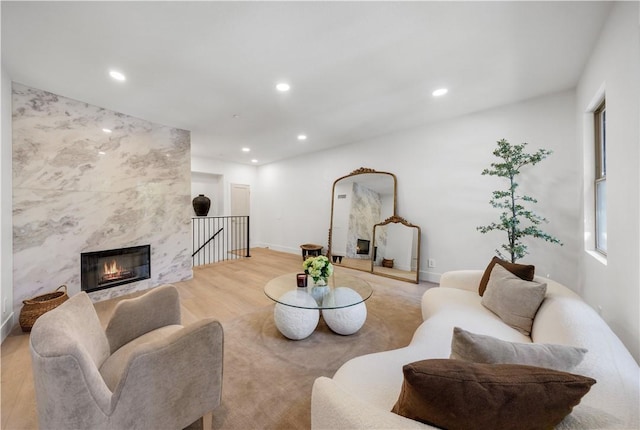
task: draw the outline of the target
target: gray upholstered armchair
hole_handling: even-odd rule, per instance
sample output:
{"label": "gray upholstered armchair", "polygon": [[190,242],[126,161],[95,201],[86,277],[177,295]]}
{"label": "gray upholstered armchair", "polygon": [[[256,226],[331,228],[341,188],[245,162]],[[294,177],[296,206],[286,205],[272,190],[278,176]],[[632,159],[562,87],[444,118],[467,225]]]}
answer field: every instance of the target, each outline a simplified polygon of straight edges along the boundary
{"label": "gray upholstered armchair", "polygon": [[102,327],[90,298],[83,292],[72,297],[62,305],[40,317],[33,326],[30,342],[40,429],[183,429],[206,415],[220,404],[221,396],[223,349],[223,331],[219,321],[205,319],[186,327],[180,326],[180,305],[178,291],[174,286],[162,286],[134,299],[124,300],[117,305],[106,329]]}

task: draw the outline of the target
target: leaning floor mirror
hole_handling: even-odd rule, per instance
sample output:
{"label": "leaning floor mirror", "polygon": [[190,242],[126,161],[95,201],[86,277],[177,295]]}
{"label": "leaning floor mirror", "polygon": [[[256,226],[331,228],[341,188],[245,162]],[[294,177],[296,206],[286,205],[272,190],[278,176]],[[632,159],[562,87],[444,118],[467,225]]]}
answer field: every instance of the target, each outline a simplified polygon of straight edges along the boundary
{"label": "leaning floor mirror", "polygon": [[410,223],[403,218],[393,215],[381,223],[375,225],[373,231],[375,257],[371,263],[371,271],[375,274],[401,280],[418,283],[419,279],[420,245],[420,227]]}
{"label": "leaning floor mirror", "polygon": [[347,175],[337,179],[333,184],[328,254],[336,265],[369,272],[376,257],[373,242],[373,226],[394,215],[396,208],[396,177],[392,173],[376,171],[368,168],[361,168]]}

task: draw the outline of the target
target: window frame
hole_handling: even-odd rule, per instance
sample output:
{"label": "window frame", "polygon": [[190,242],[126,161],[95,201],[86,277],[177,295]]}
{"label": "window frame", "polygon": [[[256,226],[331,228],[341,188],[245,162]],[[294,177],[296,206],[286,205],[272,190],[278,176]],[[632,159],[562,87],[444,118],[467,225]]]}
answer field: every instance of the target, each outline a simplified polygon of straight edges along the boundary
{"label": "window frame", "polygon": [[[599,229],[601,217],[599,210],[599,187],[604,185],[606,191],[607,156],[606,137],[606,101],[604,98],[594,111],[594,137],[595,155],[594,202],[594,247],[597,252],[605,256],[607,255],[606,240],[604,245],[599,242],[603,232]],[[604,206],[604,233],[606,236],[606,206]]]}

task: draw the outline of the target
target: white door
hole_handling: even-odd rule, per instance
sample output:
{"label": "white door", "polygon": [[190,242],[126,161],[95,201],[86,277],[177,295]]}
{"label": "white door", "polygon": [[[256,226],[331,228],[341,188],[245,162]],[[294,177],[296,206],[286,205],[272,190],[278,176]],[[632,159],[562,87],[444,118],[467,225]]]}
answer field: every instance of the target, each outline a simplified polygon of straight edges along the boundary
{"label": "white door", "polygon": [[[242,184],[230,184],[231,189],[230,196],[231,216],[249,216],[250,212],[250,186]],[[247,220],[243,218],[232,218],[232,230],[230,233],[231,236],[232,252],[237,252],[240,250],[245,249],[246,252],[248,238],[247,224]]]}
{"label": "white door", "polygon": [[231,184],[231,216],[248,216],[250,212],[250,186],[241,184]]}

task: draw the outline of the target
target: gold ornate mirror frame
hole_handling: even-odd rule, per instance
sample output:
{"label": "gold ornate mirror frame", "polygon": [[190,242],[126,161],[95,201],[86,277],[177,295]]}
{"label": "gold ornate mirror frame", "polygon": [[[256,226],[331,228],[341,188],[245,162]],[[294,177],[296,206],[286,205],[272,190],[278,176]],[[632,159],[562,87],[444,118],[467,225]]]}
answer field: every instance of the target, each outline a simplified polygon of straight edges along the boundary
{"label": "gold ornate mirror frame", "polygon": [[334,181],[332,192],[331,221],[329,231],[327,254],[334,264],[358,270],[371,272],[375,253],[373,233],[373,226],[388,218],[396,215],[397,191],[397,180],[395,174],[362,167]]}
{"label": "gold ornate mirror frame", "polygon": [[374,226],[373,237],[377,257],[371,260],[371,272],[378,275],[410,282],[419,283],[420,250],[421,228],[410,223],[405,219],[395,215]]}

